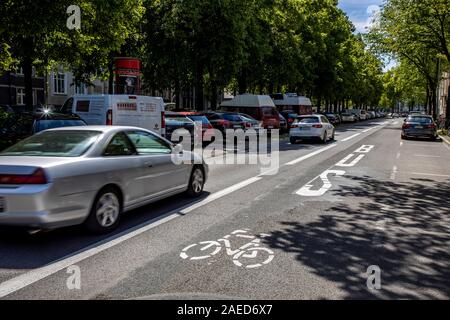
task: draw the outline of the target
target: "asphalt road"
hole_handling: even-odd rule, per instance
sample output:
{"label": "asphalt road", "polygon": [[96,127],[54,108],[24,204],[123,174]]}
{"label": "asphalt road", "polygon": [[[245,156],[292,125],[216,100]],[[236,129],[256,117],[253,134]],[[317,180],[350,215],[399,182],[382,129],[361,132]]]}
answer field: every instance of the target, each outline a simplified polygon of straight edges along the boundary
{"label": "asphalt road", "polygon": [[[450,149],[441,142],[400,139],[401,119],[384,119],[339,127],[334,143],[290,145],[287,141],[280,142],[280,171],[274,175],[262,175],[257,165],[212,165],[204,198],[194,201],[181,195],[128,213],[123,219],[121,228],[115,234],[98,238],[86,235],[78,226],[32,236],[8,229],[2,229],[0,236],[0,299],[296,299],[450,299]],[[380,289],[368,289],[368,267],[380,269]],[[69,289],[67,284],[73,265],[80,269],[81,289]]]}

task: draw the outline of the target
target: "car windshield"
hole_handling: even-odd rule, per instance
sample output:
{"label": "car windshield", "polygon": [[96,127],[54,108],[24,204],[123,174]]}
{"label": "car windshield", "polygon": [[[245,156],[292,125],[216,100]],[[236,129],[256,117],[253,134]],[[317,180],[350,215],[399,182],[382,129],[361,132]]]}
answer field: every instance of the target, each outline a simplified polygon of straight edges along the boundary
{"label": "car windshield", "polygon": [[36,126],[36,132],[40,132],[46,130],[56,128],[66,127],[79,126],[86,126],[86,124],[83,120],[79,119],[42,119],[37,121]]}
{"label": "car windshield", "polygon": [[0,153],[0,156],[25,156],[48,157],[78,157],[84,154],[95,142],[102,133],[97,131],[68,130],[66,131],[59,130],[57,131],[48,131],[37,134],[22,141]]}
{"label": "car windshield", "polygon": [[235,114],[225,114],[224,113],[223,118],[230,121],[242,121],[241,117],[239,115]]}
{"label": "car windshield", "polygon": [[302,118],[298,119],[298,122],[301,123],[318,123],[320,122],[318,117],[304,117],[306,118]]}
{"label": "car windshield", "polygon": [[432,123],[432,119],[428,117],[419,117],[415,116],[413,117],[409,117],[407,121],[410,122],[414,122],[427,124]]}
{"label": "car windshield", "polygon": [[208,125],[209,123],[209,121],[206,116],[196,115],[191,115],[189,116],[188,117],[188,118],[195,122],[200,122],[204,125]]}
{"label": "car windshield", "polygon": [[193,125],[192,121],[185,117],[177,117],[169,116],[171,117],[166,117],[166,124],[171,125]]}

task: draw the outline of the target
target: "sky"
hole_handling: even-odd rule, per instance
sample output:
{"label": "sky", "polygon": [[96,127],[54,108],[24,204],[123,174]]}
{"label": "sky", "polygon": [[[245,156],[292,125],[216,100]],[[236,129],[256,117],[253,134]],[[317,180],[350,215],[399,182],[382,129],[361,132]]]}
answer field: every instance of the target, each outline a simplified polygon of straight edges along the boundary
{"label": "sky", "polygon": [[[384,1],[382,0],[339,0],[339,6],[342,10],[346,12],[350,19],[356,27],[356,33],[367,33],[370,26],[373,21],[373,19],[376,15],[380,13],[380,8]],[[384,68],[385,71],[390,69],[396,66],[396,61],[386,61],[386,64]]]}
{"label": "sky", "polygon": [[374,15],[380,12],[380,7],[384,0],[339,0],[339,7],[346,12],[350,19],[356,27],[357,31],[363,33],[367,32],[366,27],[370,26],[370,24],[373,19]]}

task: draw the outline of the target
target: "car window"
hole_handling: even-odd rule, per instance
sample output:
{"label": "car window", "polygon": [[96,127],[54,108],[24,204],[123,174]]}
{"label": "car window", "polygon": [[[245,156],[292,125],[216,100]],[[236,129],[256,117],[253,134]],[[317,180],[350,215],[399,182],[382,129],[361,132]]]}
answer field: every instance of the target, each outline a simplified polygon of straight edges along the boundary
{"label": "car window", "polygon": [[50,129],[63,127],[80,126],[86,126],[86,124],[83,120],[79,119],[56,119],[58,120],[52,119],[39,119],[41,120],[37,120],[35,127],[35,132],[39,132]]}
{"label": "car window", "polygon": [[146,132],[140,131],[132,131],[126,133],[134,145],[138,153],[142,155],[153,154],[171,154],[172,150],[168,143],[156,136]]}
{"label": "car window", "polygon": [[414,122],[425,123],[427,124],[432,123],[432,119],[428,117],[421,117],[415,116],[413,117],[409,117],[407,121],[410,122]]}
{"label": "car window", "polygon": [[189,116],[188,117],[188,118],[195,122],[200,122],[204,125],[208,125],[209,124],[209,120],[204,116],[196,115],[191,115]]}
{"label": "car window", "polygon": [[277,115],[276,110],[275,108],[269,107],[264,107],[262,108],[261,108],[263,115],[268,116],[275,116]]}
{"label": "car window", "polygon": [[229,121],[241,121],[241,119],[239,115],[235,114],[224,114],[223,118]]}
{"label": "car window", "polygon": [[136,154],[135,148],[134,147],[130,140],[125,133],[121,132],[115,135],[110,142],[106,148],[104,152],[104,156],[108,157],[119,156],[128,156]]}
{"label": "car window", "polygon": [[83,155],[95,142],[102,132],[94,131],[74,131],[68,130],[66,131],[49,131],[40,133],[28,138],[9,148],[0,154],[2,156],[15,156],[60,157],[77,157]]}
{"label": "car window", "polygon": [[300,123],[319,123],[319,117],[307,117],[303,118],[299,118],[297,121]]}

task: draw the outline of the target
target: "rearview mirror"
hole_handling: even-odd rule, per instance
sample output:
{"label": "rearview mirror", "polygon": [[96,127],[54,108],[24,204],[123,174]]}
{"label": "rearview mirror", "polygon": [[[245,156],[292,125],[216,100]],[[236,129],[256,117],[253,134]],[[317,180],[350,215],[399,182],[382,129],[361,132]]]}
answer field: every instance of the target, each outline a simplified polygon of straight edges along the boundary
{"label": "rearview mirror", "polygon": [[180,144],[178,144],[174,146],[173,149],[174,153],[177,154],[182,154],[183,152],[183,146]]}

